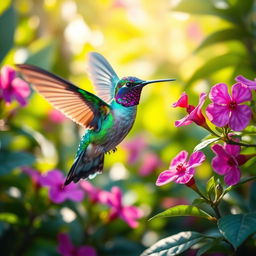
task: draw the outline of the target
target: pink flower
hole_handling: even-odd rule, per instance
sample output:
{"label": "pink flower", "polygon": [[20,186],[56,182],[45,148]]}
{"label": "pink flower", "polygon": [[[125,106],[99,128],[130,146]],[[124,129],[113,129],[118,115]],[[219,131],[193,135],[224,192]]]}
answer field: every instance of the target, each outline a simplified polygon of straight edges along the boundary
{"label": "pink flower", "polygon": [[211,122],[217,126],[222,127],[229,125],[230,128],[235,131],[240,131],[244,129],[249,123],[252,115],[250,107],[246,105],[241,105],[241,103],[252,100],[252,95],[250,91],[247,86],[241,83],[237,83],[232,86],[232,91],[231,96],[229,95],[227,85],[223,83],[221,83],[212,87],[210,93],[209,97],[213,103],[212,103],[206,108],[206,112],[208,117]]}
{"label": "pink flower", "polygon": [[202,126],[208,129],[208,124],[207,126],[205,118],[203,115],[201,110],[206,99],[207,94],[205,93],[201,93],[198,105],[197,106],[189,105],[188,102],[188,96],[184,91],[181,96],[177,102],[173,103],[173,107],[179,107],[186,108],[186,110],[188,114],[183,118],[179,120],[175,121],[175,126],[178,127],[191,124],[193,122],[200,126]]}
{"label": "pink flower", "polygon": [[241,175],[241,171],[239,167],[245,163],[250,159],[256,155],[256,154],[247,154],[249,155],[240,154],[241,149],[239,145],[234,145],[226,144],[225,142],[224,146],[217,144],[213,145],[212,148],[213,152],[217,155],[212,159],[212,166],[215,172],[219,174],[220,175],[224,175],[224,180],[226,184],[230,186],[238,183],[240,179]]}
{"label": "pink flower", "polygon": [[61,203],[68,199],[72,200],[73,201],[82,201],[84,197],[84,192],[79,188],[78,184],[72,183],[66,186],[64,186],[65,178],[62,172],[58,170],[53,170],[48,172],[44,177],[43,174],[40,180],[40,184],[43,186],[49,187],[49,198],[55,203]]}
{"label": "pink flower", "polygon": [[97,256],[97,254],[94,248],[90,246],[84,246],[78,247],[78,248],[73,245],[72,242],[67,234],[63,233],[60,233],[58,236],[58,252],[63,256]]}
{"label": "pink flower", "polygon": [[237,76],[235,79],[236,81],[245,85],[249,87],[248,88],[251,90],[254,89],[255,91],[256,87],[256,80],[254,79],[255,80],[250,80],[246,78],[241,75]]}
{"label": "pink flower", "polygon": [[51,109],[53,110],[50,110],[49,114],[49,118],[53,123],[60,124],[64,122],[64,121],[68,119],[59,111],[55,109]]}
{"label": "pink flower", "polygon": [[154,171],[160,166],[162,162],[161,161],[157,155],[153,153],[147,153],[143,158],[143,163],[139,170],[139,174],[142,176],[146,176],[150,174]]}
{"label": "pink flower", "polygon": [[156,186],[161,186],[166,184],[170,182],[173,182],[181,184],[188,184],[193,177],[195,172],[195,167],[199,166],[206,159],[205,155],[201,152],[199,151],[192,153],[189,160],[187,162],[188,154],[186,151],[181,151],[171,162],[169,169],[160,173],[160,174],[156,182]]}
{"label": "pink flower", "polygon": [[128,152],[128,160],[127,160],[129,164],[134,164],[138,159],[140,154],[146,146],[146,144],[145,140],[143,136],[138,136],[134,138],[128,142],[126,142],[123,146]]}
{"label": "pink flower", "polygon": [[15,99],[23,106],[25,106],[27,102],[26,100],[27,98],[30,94],[30,89],[27,83],[18,77],[16,77],[16,71],[10,67],[9,66],[5,66],[1,69],[0,78],[0,98],[2,98],[8,103],[9,103],[14,99]]}
{"label": "pink flower", "polygon": [[122,203],[122,194],[121,190],[117,187],[112,187],[111,192],[105,191],[104,190],[105,194],[102,194],[102,201],[104,202],[111,207],[110,217],[110,221],[118,217],[125,221],[131,228],[136,228],[138,225],[137,219],[141,218],[143,215],[142,211],[138,208],[134,206],[124,206]]}
{"label": "pink flower", "polygon": [[80,182],[80,187],[86,192],[90,199],[93,203],[100,202],[102,202],[101,198],[102,190],[92,185],[90,182],[86,181],[85,182],[84,180]]}

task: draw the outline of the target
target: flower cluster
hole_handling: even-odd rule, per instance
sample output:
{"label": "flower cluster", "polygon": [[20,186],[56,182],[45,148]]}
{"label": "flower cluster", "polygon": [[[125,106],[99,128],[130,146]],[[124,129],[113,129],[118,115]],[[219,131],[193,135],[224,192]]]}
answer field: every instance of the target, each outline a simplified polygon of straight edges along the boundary
{"label": "flower cluster", "polygon": [[58,204],[62,203],[67,200],[71,200],[77,202],[81,202],[84,198],[85,192],[89,198],[92,203],[98,203],[106,205],[110,207],[109,220],[113,220],[118,217],[125,221],[131,228],[135,228],[139,225],[137,220],[143,216],[142,211],[138,208],[134,206],[127,206],[123,205],[122,198],[122,193],[119,187],[114,187],[109,191],[102,190],[93,186],[90,182],[86,181],[82,181],[78,184],[72,183],[64,187],[65,178],[63,174],[60,170],[52,170],[42,175],[39,171],[29,168],[23,168],[23,172],[30,176],[35,187],[36,188],[44,187],[48,188],[49,197],[52,202]]}
{"label": "flower cluster", "polygon": [[[209,93],[209,98],[212,102],[205,108],[206,116],[203,113],[203,106],[207,97],[207,93],[201,93],[198,105],[196,106],[188,104],[188,96],[184,91],[177,102],[173,103],[173,107],[180,107],[186,109],[187,115],[181,119],[175,122],[175,126],[178,127],[194,123],[208,130],[212,135],[217,137],[216,141],[221,140],[225,142],[224,145],[220,144],[216,144],[211,147],[216,156],[212,160],[212,166],[214,171],[218,174],[224,176],[225,183],[230,186],[237,184],[240,180],[241,172],[240,166],[256,155],[256,154],[244,155],[246,154],[240,154],[241,146],[246,146],[246,144],[240,142],[236,139],[233,139],[231,133],[240,132],[248,126],[252,118],[253,112],[249,105],[244,104],[253,100],[251,90],[256,90],[256,81],[249,80],[242,76],[236,76],[236,82],[232,87],[229,95],[227,84],[219,83],[212,87]],[[168,170],[162,172],[156,181],[156,185],[160,186],[173,181],[177,183],[190,185],[194,183],[193,177],[195,172],[194,167],[200,165],[205,159],[205,155],[199,151],[193,153],[187,162],[188,153],[182,150],[172,161]],[[207,118],[214,125],[223,130],[222,134],[213,131],[207,123]]]}
{"label": "flower cluster", "polygon": [[80,185],[86,192],[91,201],[95,203],[100,203],[106,205],[110,207],[110,211],[109,218],[110,221],[115,219],[118,217],[126,222],[131,228],[135,228],[139,225],[137,220],[143,216],[143,214],[141,210],[137,207],[133,206],[127,206],[123,205],[122,198],[122,193],[119,187],[114,186],[111,190],[112,191],[108,191],[102,190],[93,186],[92,184],[87,181],[82,181],[81,180]]}

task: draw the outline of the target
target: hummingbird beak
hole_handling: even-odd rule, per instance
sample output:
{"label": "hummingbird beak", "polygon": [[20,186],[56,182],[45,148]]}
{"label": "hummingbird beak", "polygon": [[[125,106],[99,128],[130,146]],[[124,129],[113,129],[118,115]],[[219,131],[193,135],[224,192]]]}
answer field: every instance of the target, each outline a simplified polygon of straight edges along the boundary
{"label": "hummingbird beak", "polygon": [[171,81],[175,81],[177,79],[158,79],[160,80],[155,80],[143,81],[143,82],[138,85],[140,86],[144,86],[152,83],[165,82]]}

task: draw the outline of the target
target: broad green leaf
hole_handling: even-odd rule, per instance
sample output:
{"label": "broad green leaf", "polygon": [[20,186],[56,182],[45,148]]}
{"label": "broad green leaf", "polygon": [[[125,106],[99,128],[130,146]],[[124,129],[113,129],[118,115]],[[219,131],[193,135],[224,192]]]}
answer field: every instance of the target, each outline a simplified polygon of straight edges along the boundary
{"label": "broad green leaf", "polygon": [[152,217],[150,220],[157,218],[164,217],[169,217],[186,216],[192,216],[205,218],[210,220],[214,220],[215,218],[210,215],[196,206],[188,205],[179,205],[172,207]]}
{"label": "broad green leaf", "polygon": [[237,40],[241,41],[241,38],[245,38],[249,36],[249,34],[245,31],[236,27],[232,28],[230,28],[218,31],[215,32],[209,35],[199,46],[195,51],[196,53],[204,48],[214,44],[231,40]]}
{"label": "broad green leaf", "polygon": [[197,206],[198,206],[204,203],[208,203],[207,202],[204,198],[197,198],[193,200],[192,205]]}
{"label": "broad green leaf", "polygon": [[159,241],[143,252],[140,256],[174,256],[179,254],[187,250],[192,246],[206,238],[205,237],[204,235],[196,232],[186,231],[188,232],[181,232],[175,235],[166,238]]}
{"label": "broad green leaf", "polygon": [[193,152],[195,152],[200,150],[206,147],[212,143],[217,141],[220,139],[218,138],[210,138],[212,139],[208,139],[201,142],[194,148]]}
{"label": "broad green leaf", "polygon": [[251,183],[249,198],[249,206],[251,211],[256,211],[256,183],[255,181],[252,185]]}
{"label": "broad green leaf", "polygon": [[215,7],[214,2],[215,1],[196,0],[190,1],[192,0],[182,0],[177,6],[172,9],[172,11],[183,12],[190,13],[190,14],[211,15],[217,16],[219,17],[233,23],[240,23],[240,22],[239,18],[235,15],[233,10],[228,8],[226,9],[219,9]]}
{"label": "broad green leaf", "polygon": [[237,249],[248,237],[256,232],[256,213],[250,213],[246,214],[228,215],[227,215],[218,220],[218,226],[220,231],[223,235],[233,246],[233,247]]}
{"label": "broad green leaf", "polygon": [[218,71],[229,66],[236,66],[239,61],[240,63],[242,56],[235,54],[231,53],[227,53],[220,56],[215,57],[209,60],[202,65],[204,66],[199,67],[194,73],[187,83],[186,87],[187,86],[188,86],[193,82],[199,79],[207,79],[210,77],[209,76]]}
{"label": "broad green leaf", "polygon": [[2,61],[8,52],[12,47],[13,45],[14,35],[16,24],[16,15],[15,11],[13,7],[9,7],[0,17],[0,29],[1,33],[0,44],[0,62]]}
{"label": "broad green leaf", "polygon": [[0,14],[1,16],[3,12],[7,10],[7,7],[8,9],[11,3],[11,0],[3,0],[5,1],[0,1]]}
{"label": "broad green leaf", "polygon": [[54,42],[45,46],[36,52],[30,55],[28,59],[26,60],[26,64],[30,64],[38,66],[45,69],[50,70],[53,64],[55,53],[56,47],[56,43]]}
{"label": "broad green leaf", "polygon": [[32,155],[28,153],[24,152],[13,152],[5,150],[2,150],[0,153],[0,175],[6,174],[12,171],[14,168],[27,165],[31,165],[35,160],[35,157]]}

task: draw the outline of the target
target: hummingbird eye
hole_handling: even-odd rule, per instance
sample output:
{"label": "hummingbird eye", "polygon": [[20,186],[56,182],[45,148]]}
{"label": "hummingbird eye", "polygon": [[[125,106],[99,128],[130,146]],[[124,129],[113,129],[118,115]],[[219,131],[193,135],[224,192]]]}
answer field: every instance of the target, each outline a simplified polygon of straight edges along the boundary
{"label": "hummingbird eye", "polygon": [[126,84],[127,87],[131,87],[132,85],[132,83],[128,82]]}

